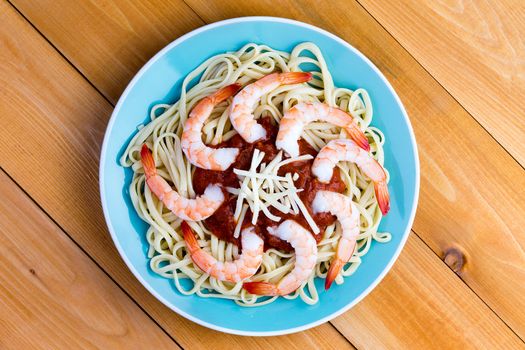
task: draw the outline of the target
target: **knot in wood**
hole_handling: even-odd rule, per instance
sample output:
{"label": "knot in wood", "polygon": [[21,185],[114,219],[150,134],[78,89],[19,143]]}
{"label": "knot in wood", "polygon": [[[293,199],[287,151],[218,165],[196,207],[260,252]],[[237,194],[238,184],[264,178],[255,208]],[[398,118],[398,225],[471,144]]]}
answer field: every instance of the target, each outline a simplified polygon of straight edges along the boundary
{"label": "knot in wood", "polygon": [[443,261],[456,273],[460,273],[462,270],[466,262],[466,258],[463,252],[459,248],[455,247],[451,247],[447,249],[446,249],[444,253]]}

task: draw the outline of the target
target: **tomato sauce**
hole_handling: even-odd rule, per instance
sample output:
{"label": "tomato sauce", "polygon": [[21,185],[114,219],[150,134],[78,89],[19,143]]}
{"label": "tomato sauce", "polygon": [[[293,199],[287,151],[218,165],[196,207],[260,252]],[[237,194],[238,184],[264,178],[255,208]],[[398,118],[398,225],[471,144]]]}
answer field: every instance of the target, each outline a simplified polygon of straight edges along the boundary
{"label": "tomato sauce", "polygon": [[[233,165],[225,171],[214,171],[197,168],[193,176],[193,185],[197,194],[202,194],[208,185],[216,183],[230,187],[239,188],[239,180],[233,169],[249,169],[255,147],[265,153],[264,162],[268,163],[280,152],[275,146],[275,141],[278,130],[277,126],[273,125],[270,117],[260,119],[260,123],[267,131],[267,139],[251,144],[244,141],[240,136],[236,135],[229,140],[218,145],[217,148],[228,147],[234,147],[239,149],[240,153]],[[289,172],[298,173],[299,177],[294,183],[298,189],[304,189],[298,195],[320,229],[320,234],[311,233],[318,243],[322,238],[325,228],[335,222],[336,217],[328,213],[313,214],[311,205],[318,190],[324,190],[342,193],[346,188],[340,176],[339,170],[336,166],[331,182],[325,184],[320,182],[311,174],[312,159],[288,164],[280,168],[278,175],[283,175]],[[231,195],[224,190],[225,201],[212,216],[205,220],[206,227],[220,239],[234,243],[240,247],[240,239],[234,239],[233,234],[236,224],[233,216],[236,205],[236,198]],[[268,219],[261,211],[255,226],[256,232],[264,239],[265,249],[274,248],[288,252],[294,251],[290,244],[269,234],[266,228],[280,224]],[[284,214],[271,206],[270,212],[282,218],[280,222],[291,219],[296,221],[311,232],[309,225],[301,213],[297,215],[292,213]],[[314,156],[318,153],[303,139],[299,140],[300,154],[310,154]],[[243,228],[251,225],[252,215],[249,209],[242,224]]]}

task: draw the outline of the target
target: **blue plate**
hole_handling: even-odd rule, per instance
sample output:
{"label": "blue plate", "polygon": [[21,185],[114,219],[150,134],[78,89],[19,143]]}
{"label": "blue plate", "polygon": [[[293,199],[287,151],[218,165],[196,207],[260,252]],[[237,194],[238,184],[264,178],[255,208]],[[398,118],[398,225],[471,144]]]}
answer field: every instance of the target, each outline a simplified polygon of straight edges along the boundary
{"label": "blue plate", "polygon": [[[403,105],[389,83],[376,67],[362,54],[343,40],[321,29],[299,22],[281,18],[263,17],[246,17],[228,20],[204,26],[177,39],[154,56],[135,76],[122,95],[108,124],[101,153],[100,168],[100,187],[102,204],[108,227],[117,248],[130,270],[151,293],[168,307],[183,316],[204,326],[225,332],[244,335],[277,335],[301,331],[327,321],[346,311],[366,296],[379,282],[392,267],[407,239],[414,218],[419,188],[419,164],[414,134]],[[373,125],[381,129],[386,137],[385,164],[390,173],[391,210],[381,223],[380,230],[392,232],[392,241],[386,244],[373,244],[358,270],[341,285],[333,285],[329,291],[324,291],[322,279],[316,281],[321,300],[311,307],[300,300],[279,300],[266,306],[251,308],[240,307],[231,301],[180,295],[170,281],[151,272],[147,258],[146,225],[135,213],[128,195],[128,188],[132,175],[131,170],[120,167],[118,161],[125,147],[139,124],[147,122],[150,108],[159,102],[172,103],[178,100],[181,83],[185,76],[210,56],[238,49],[248,42],[263,43],[280,50],[289,51],[296,45],[307,40],[320,46],[337,86],[355,88],[362,87],[368,91],[374,106]]]}

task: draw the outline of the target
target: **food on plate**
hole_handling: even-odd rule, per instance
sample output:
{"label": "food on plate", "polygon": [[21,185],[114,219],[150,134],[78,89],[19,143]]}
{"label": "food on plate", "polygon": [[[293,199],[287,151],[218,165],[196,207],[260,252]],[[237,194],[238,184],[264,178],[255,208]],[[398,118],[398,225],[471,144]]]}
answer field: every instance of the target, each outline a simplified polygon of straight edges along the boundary
{"label": "food on plate", "polygon": [[374,110],[366,90],[336,87],[320,49],[312,43],[300,43],[290,53],[273,49],[267,46],[250,43],[239,50],[212,56],[183,79],[179,100],[172,105],[160,104],[152,108],[149,122],[141,126],[129,143],[120,161],[122,166],[131,167],[134,175],[128,192],[137,214],[150,226],[146,232],[151,269],[161,276],[172,279],[177,290],[183,294],[230,299],[243,306],[265,305],[281,297],[289,299],[297,298],[314,305],[319,299],[315,278],[325,278],[325,289],[329,289],[333,282],[340,284],[357,269],[373,241],[389,242],[391,233],[378,232],[379,223],[390,207],[388,188],[388,171],[384,168],[383,133],[370,125]]}
{"label": "food on plate", "polygon": [[277,136],[276,144],[277,148],[282,149],[293,158],[299,156],[299,147],[297,141],[300,137],[306,124],[319,120],[344,128],[348,135],[365,150],[369,152],[369,145],[366,137],[357,124],[349,114],[338,108],[332,107],[324,103],[317,102],[313,103],[299,103],[293,107],[284,115],[279,124],[279,132]]}
{"label": "food on plate", "polygon": [[270,74],[246,86],[234,97],[231,106],[231,110],[229,114],[230,121],[233,127],[243,139],[250,143],[266,137],[266,130],[260,125],[256,121],[252,112],[253,106],[260,100],[262,96],[271,92],[282,85],[298,84],[311,80],[313,74],[305,72],[287,72],[283,73],[276,73]]}
{"label": "food on plate", "polygon": [[348,262],[354,253],[359,233],[359,212],[355,205],[350,197],[339,193],[328,191],[318,191],[312,203],[312,208],[314,213],[323,212],[328,212],[336,216],[341,228],[341,236],[338,242],[335,254],[330,264],[325,281],[325,289],[329,289],[332,283],[338,275],[344,264]]}
{"label": "food on plate", "polygon": [[312,275],[317,259],[317,243],[309,231],[295,221],[291,220],[286,220],[275,228],[271,227],[268,230],[270,234],[278,238],[291,244],[294,249],[294,255],[295,261],[293,269],[275,284],[267,282],[245,282],[242,287],[250,293],[258,295],[277,296],[282,296],[290,294],[299,288]]}
{"label": "food on plate", "polygon": [[331,141],[321,149],[316,157],[312,166],[312,173],[322,182],[329,182],[332,177],[334,168],[339,161],[353,162],[373,181],[374,185],[375,193],[378,204],[383,214],[387,214],[390,208],[390,202],[387,184],[387,176],[383,167],[367,152],[357,146],[352,140],[344,139],[339,139]]}
{"label": "food on plate", "polygon": [[213,214],[224,201],[224,196],[220,187],[216,184],[211,184],[207,186],[203,194],[193,199],[189,199],[182,196],[176,191],[172,189],[169,183],[161,176],[157,172],[154,160],[147,146],[143,145],[141,152],[141,158],[147,186],[164,205],[168,209],[179,218],[192,221],[203,220]]}
{"label": "food on plate", "polygon": [[211,276],[221,281],[235,282],[239,282],[254,275],[262,262],[264,241],[254,232],[253,226],[245,228],[241,233],[241,245],[242,253],[233,261],[219,261],[209,253],[201,248],[191,228],[187,222],[182,222],[181,226],[185,241],[189,251],[191,258],[199,268]]}
{"label": "food on plate", "polygon": [[181,147],[188,160],[197,167],[205,169],[222,171],[227,169],[235,160],[239,153],[239,150],[235,148],[213,148],[206,145],[202,140],[202,128],[216,105],[222,102],[233,95],[239,89],[240,85],[236,84],[231,84],[204,98],[194,107],[184,125],[181,140]]}

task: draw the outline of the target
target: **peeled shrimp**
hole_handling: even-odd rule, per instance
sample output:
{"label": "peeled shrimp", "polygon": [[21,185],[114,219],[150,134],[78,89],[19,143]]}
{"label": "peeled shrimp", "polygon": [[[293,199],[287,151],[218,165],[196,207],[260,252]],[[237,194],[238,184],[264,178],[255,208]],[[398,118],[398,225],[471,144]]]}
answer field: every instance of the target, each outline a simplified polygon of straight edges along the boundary
{"label": "peeled shrimp", "polygon": [[366,151],[359,147],[354,141],[346,139],[331,140],[327,145],[322,148],[314,160],[311,170],[314,175],[322,182],[328,183],[332,176],[335,165],[340,161],[347,161],[354,162],[374,183],[375,194],[381,211],[384,216],[390,210],[389,194],[386,179],[386,174],[382,166]]}
{"label": "peeled shrimp", "polygon": [[233,95],[239,90],[240,85],[236,84],[231,84],[204,98],[194,107],[185,123],[181,139],[181,146],[189,161],[196,166],[205,169],[221,171],[226,170],[235,160],[240,151],[235,148],[213,148],[206,146],[202,140],[202,128],[216,105]]}
{"label": "peeled shrimp", "polygon": [[272,228],[268,228],[268,232],[277,237],[290,243],[295,250],[295,265],[292,271],[283,278],[277,285],[267,282],[245,282],[242,287],[251,294],[273,296],[280,296],[290,294],[298,288],[309,278],[313,271],[317,260],[317,247],[316,242],[311,233],[296,222],[292,220],[286,220],[277,227]]}
{"label": "peeled shrimp", "polygon": [[338,244],[334,259],[331,263],[325,281],[325,289],[328,290],[344,264],[349,261],[352,256],[356,246],[357,238],[359,234],[359,213],[357,208],[353,203],[350,197],[344,195],[339,193],[328,191],[318,191],[312,203],[313,213],[328,212],[336,216],[341,225],[342,230],[342,234]]}
{"label": "peeled shrimp", "polygon": [[286,73],[275,73],[268,75],[245,87],[234,98],[231,107],[230,118],[232,125],[245,141],[252,143],[258,140],[266,138],[266,130],[254,120],[253,107],[258,100],[265,94],[267,94],[281,85],[302,83],[309,81],[312,77],[312,73],[300,72],[288,72]]}
{"label": "peeled shrimp", "polygon": [[164,178],[157,174],[153,156],[145,143],[141,150],[141,159],[146,178],[146,182],[151,191],[163,202],[165,206],[177,216],[182,219],[190,221],[196,221],[203,220],[213,214],[224,201],[224,195],[219,185],[211,184],[205,189],[204,194],[194,199],[189,199],[181,196],[175,191],[171,187]]}
{"label": "peeled shrimp", "polygon": [[245,228],[241,233],[242,253],[238,259],[230,262],[222,262],[217,260],[207,252],[200,248],[197,240],[188,223],[182,222],[182,228],[184,239],[186,243],[192,260],[201,270],[220,281],[239,282],[254,275],[257,271],[262,261],[264,241],[254,232],[254,227]]}
{"label": "peeled shrimp", "polygon": [[276,147],[283,150],[292,157],[297,157],[299,153],[298,141],[305,126],[309,123],[317,120],[321,120],[335,125],[344,128],[351,138],[362,148],[368,151],[370,149],[368,140],[355,121],[349,114],[340,109],[318,102],[311,103],[307,102],[303,102],[296,105],[287,112],[280,121],[278,134],[276,141]]}

